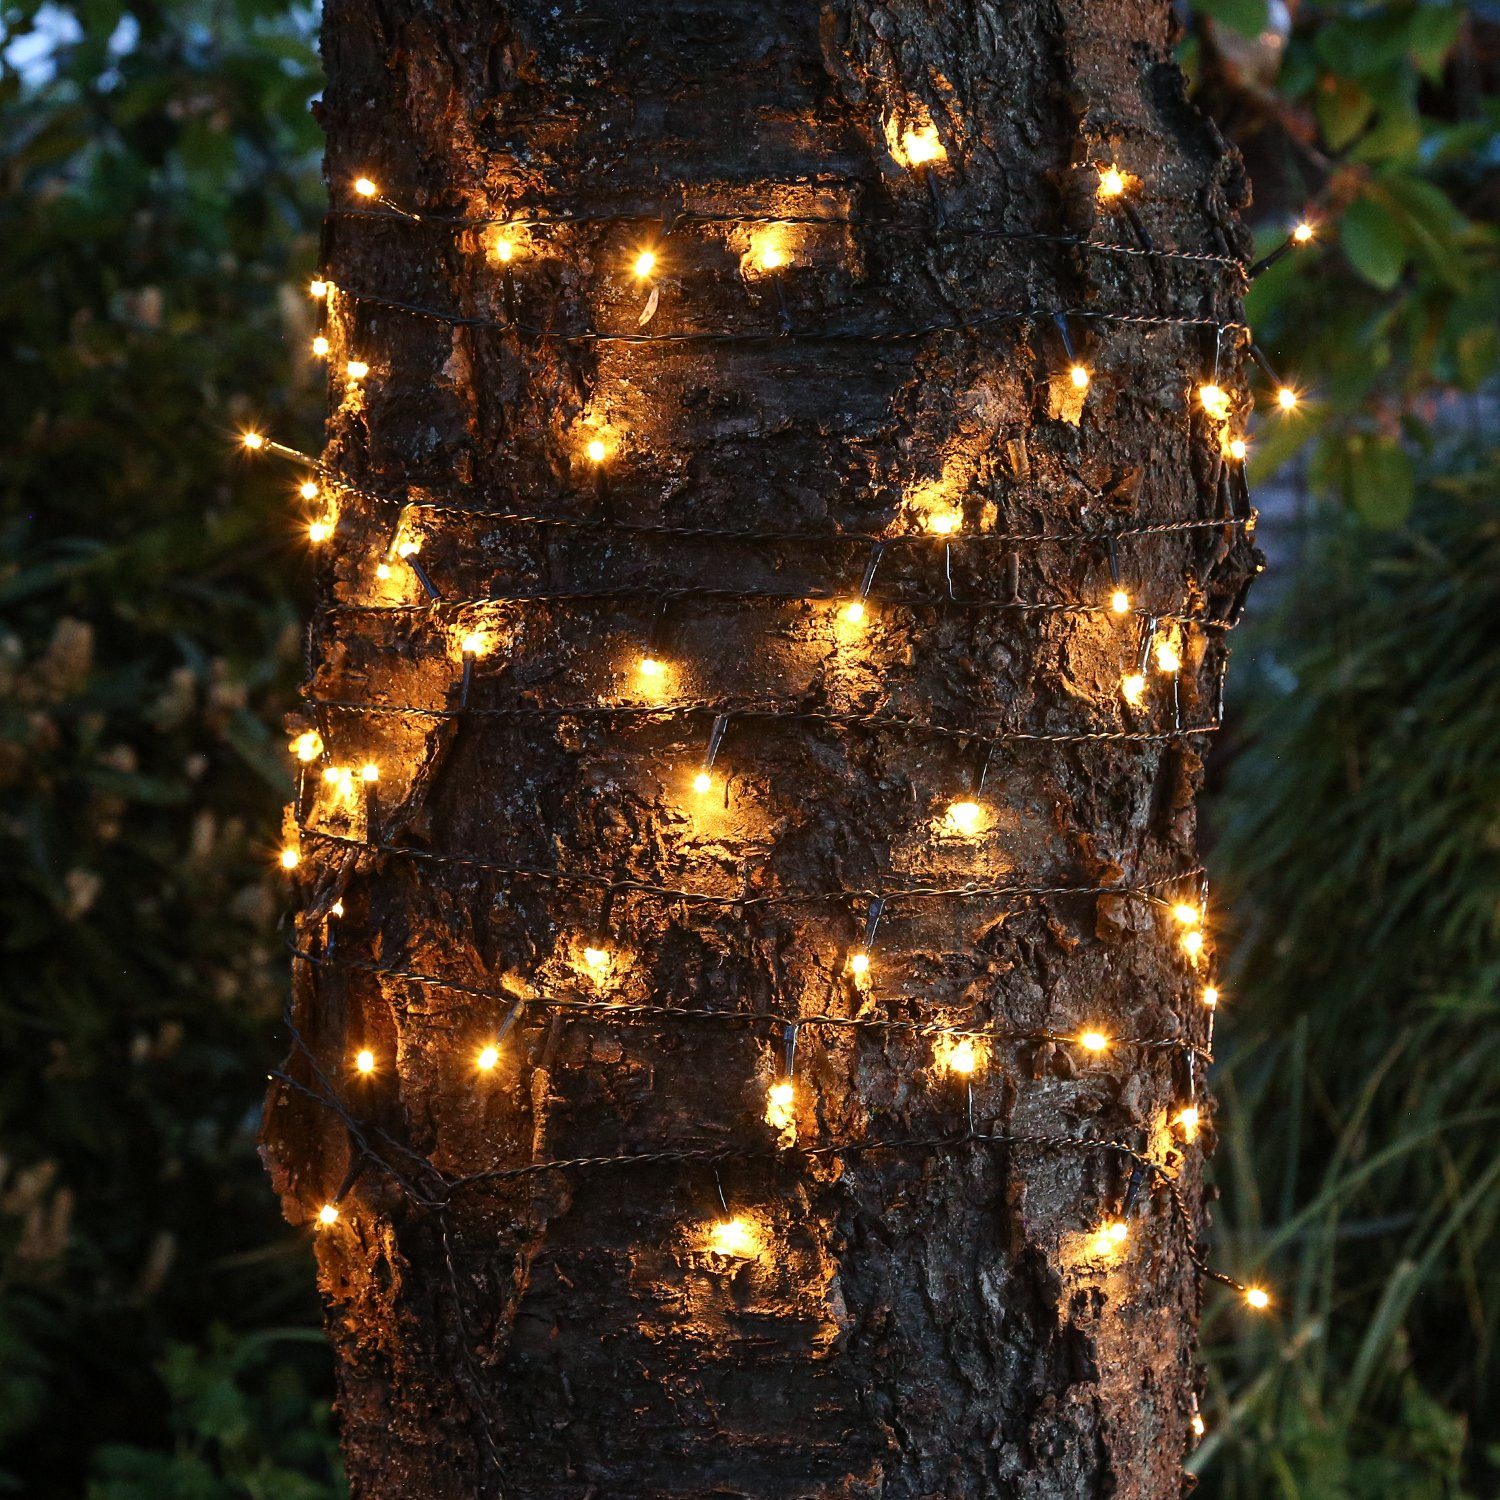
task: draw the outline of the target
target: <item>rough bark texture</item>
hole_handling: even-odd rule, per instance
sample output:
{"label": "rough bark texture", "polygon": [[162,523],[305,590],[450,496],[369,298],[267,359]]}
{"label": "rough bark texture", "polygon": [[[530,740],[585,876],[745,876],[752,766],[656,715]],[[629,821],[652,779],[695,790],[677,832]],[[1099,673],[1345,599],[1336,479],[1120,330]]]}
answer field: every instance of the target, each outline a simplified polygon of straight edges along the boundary
{"label": "rough bark texture", "polygon": [[[847,971],[866,913],[858,900],[730,907],[621,893],[608,917],[615,965],[601,983],[580,956],[601,926],[598,890],[303,838],[297,943],[327,961],[296,966],[294,1087],[272,1090],[266,1148],[290,1217],[306,1224],[358,1166],[338,1223],[317,1236],[354,1494],[369,1497],[1165,1497],[1178,1495],[1191,1411],[1198,1283],[1167,1194],[1143,1187],[1124,1254],[1102,1260],[1089,1246],[1126,1191],[1127,1164],[1108,1154],[968,1144],[777,1161],[764,1103],[784,1051],[774,1026],[558,1011],[561,997],[793,1017],[810,1012],[1203,1041],[1202,981],[1159,909],[1134,898],[893,900],[863,985]],[[635,329],[648,293],[628,272],[640,244],[655,243],[659,305],[645,331],[775,328],[780,311],[745,224],[650,225],[679,209],[842,221],[784,227],[781,286],[793,330],[915,327],[1023,305],[1238,318],[1237,279],[1219,267],[936,231],[929,194],[889,144],[930,120],[948,152],[934,173],[949,221],[1133,240],[1129,224],[1094,196],[1098,167],[1117,161],[1140,181],[1133,201],[1155,245],[1214,252],[1243,245],[1239,162],[1185,100],[1163,0],[768,0],[593,1],[331,0],[324,11],[329,182],[338,205],[366,172],[397,202],[440,213],[637,214],[518,233],[508,281],[484,232],[342,215],[330,219],[324,261],[335,283],[426,306],[548,329]],[[963,536],[1220,515],[1220,436],[1192,397],[1215,364],[1211,329],[1072,320],[1094,383],[1074,423],[1058,331],[1035,319],[907,340],[575,345],[421,319],[335,292],[328,311],[335,372],[355,353],[372,367],[363,383],[333,379],[326,463],[371,490],[588,518],[600,503],[583,445],[602,433],[613,516],[696,526],[919,532],[934,508],[961,507]],[[857,890],[891,882],[1130,886],[1193,866],[1200,741],[998,744],[984,786],[987,827],[964,838],[943,825],[979,754],[953,739],[799,721],[731,720],[707,798],[691,793],[712,718],[417,717],[327,709],[319,718],[332,763],[382,767],[372,809],[310,778],[302,821],[350,838],[719,893]],[[455,707],[462,632],[486,631],[470,705],[638,703],[733,696],[995,729],[1171,729],[1173,692],[1157,677],[1139,714],[1120,701],[1140,627],[1104,614],[897,606],[875,596],[945,589],[942,546],[894,547],[881,563],[866,622],[851,628],[824,592],[856,593],[869,549],[840,542],[745,543],[544,528],[419,509],[401,523],[445,599],[638,585],[804,593],[811,601],[685,596],[666,611],[658,685],[636,675],[658,613],[651,597],[431,607],[409,567],[376,577],[398,512],[350,493],[326,552],[309,687],[317,699]],[[997,1043],[974,1081],[974,1119],[1011,1134],[1129,1139],[1180,1178],[1196,1216],[1199,1153],[1168,1126],[1189,1086],[1183,1052]],[[944,1137],[965,1129],[964,1090],[912,1031],[803,1029],[795,1056],[799,1141]],[[1131,594],[1157,611],[1226,613],[1250,566],[1230,528],[1138,538],[1120,549]],[[1098,605],[1112,587],[1100,546],[958,542],[950,561],[961,594]],[[436,1197],[420,1158],[447,1173],[702,1142],[766,1148],[760,1159],[600,1168],[465,1186],[444,1207],[414,1201],[309,1094],[322,1077],[404,1179]],[[1207,720],[1223,639],[1198,627],[1182,635],[1181,719]],[[720,1189],[761,1238],[753,1257],[708,1250]],[[499,992],[532,997],[487,1075],[472,1060],[506,1013]],[[1238,339],[1226,337],[1219,383],[1239,398]],[[360,963],[448,978],[481,994],[369,972]]]}

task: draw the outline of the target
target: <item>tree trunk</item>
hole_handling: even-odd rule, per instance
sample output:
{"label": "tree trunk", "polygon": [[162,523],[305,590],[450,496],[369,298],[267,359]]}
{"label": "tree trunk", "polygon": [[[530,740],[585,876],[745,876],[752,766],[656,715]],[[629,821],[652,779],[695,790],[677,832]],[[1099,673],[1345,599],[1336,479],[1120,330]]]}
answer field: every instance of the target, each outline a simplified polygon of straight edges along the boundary
{"label": "tree trunk", "polygon": [[[1240,164],[1184,97],[1163,0],[854,0],[624,5],[604,0],[332,0],[326,7],[330,412],[317,507],[327,507],[305,721],[324,741],[297,802],[295,1049],[269,1100],[266,1153],[293,1221],[339,1206],[317,1237],[353,1492],[367,1497],[1177,1496],[1193,1411],[1200,1150],[1175,1118],[1200,1087],[1210,958],[1186,953],[1166,902],[1199,899],[1193,802],[1231,615],[1253,564],[1229,432],[1242,426]],[[1150,667],[1139,707],[1121,689],[1153,641],[1182,655],[1180,675]],[[390,205],[442,217],[553,220],[517,228],[404,220]],[[1200,382],[1228,392],[1227,421],[1202,409]],[[1133,607],[1112,611],[1112,555]],[[1098,192],[1110,164],[1125,172],[1121,196]],[[1079,240],[1186,253],[1110,253]]]}

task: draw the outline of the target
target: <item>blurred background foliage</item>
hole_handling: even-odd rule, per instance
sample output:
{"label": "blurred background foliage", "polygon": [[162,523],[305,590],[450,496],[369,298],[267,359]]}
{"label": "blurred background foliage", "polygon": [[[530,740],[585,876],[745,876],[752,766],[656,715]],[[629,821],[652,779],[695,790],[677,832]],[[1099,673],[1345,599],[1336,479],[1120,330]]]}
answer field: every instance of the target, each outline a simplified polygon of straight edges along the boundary
{"label": "blurred background foliage", "polygon": [[[315,11],[280,0],[0,2],[0,422],[0,943],[0,1492],[97,1500],[312,1500],[341,1494],[308,1248],[281,1223],[254,1152],[255,1119],[284,983],[271,848],[287,783],[279,715],[294,698],[305,571],[286,475],[236,463],[225,440],[253,418],[296,443],[314,444],[321,392],[303,358],[318,211]],[[1258,421],[1253,455],[1263,476],[1298,461],[1321,501],[1246,632],[1211,813],[1228,916],[1215,1255],[1265,1267],[1280,1290],[1278,1320],[1255,1326],[1211,1304],[1201,1491],[1238,1500],[1481,1496],[1496,1492],[1495,1258],[1500,777],[1496,464],[1465,425],[1492,410],[1497,353],[1497,6],[1216,0],[1182,9],[1182,51],[1199,97],[1248,156],[1264,249],[1311,205],[1320,238],[1258,280],[1250,305],[1263,347],[1308,396],[1294,418]]]}

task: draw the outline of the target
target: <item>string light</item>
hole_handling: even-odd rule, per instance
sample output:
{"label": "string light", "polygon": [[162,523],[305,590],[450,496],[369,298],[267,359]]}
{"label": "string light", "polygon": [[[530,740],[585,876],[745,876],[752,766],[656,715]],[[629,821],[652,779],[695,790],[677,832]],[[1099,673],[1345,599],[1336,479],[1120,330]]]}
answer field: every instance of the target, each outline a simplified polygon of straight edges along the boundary
{"label": "string light", "polygon": [[971,1078],[982,1066],[984,1059],[983,1049],[969,1036],[940,1036],[934,1040],[934,1065],[939,1072],[965,1079]]}
{"label": "string light", "polygon": [[602,464],[607,456],[608,449],[604,441],[598,438],[594,438],[587,443],[585,451],[590,461],[596,464]]}
{"label": "string light", "polygon": [[282,848],[279,854],[279,863],[281,868],[288,871],[296,868],[300,862],[300,852],[296,847],[288,845]]}
{"label": "string light", "polygon": [[1283,385],[1278,388],[1276,393],[1277,403],[1283,411],[1291,411],[1297,407],[1299,400],[1296,390],[1289,386]]}
{"label": "string light", "polygon": [[796,1141],[795,1091],[793,1083],[788,1079],[781,1079],[771,1084],[768,1090],[764,1120],[778,1135],[783,1146],[790,1145]]}
{"label": "string light", "polygon": [[1109,200],[1121,197],[1126,191],[1128,185],[1126,175],[1114,165],[1100,171],[1097,195],[1101,200]]}
{"label": "string light", "polygon": [[308,289],[309,294],[312,298],[320,300],[326,297],[329,285],[327,281],[321,278],[315,278],[310,281]]}
{"label": "string light", "polygon": [[1269,1292],[1258,1285],[1252,1285],[1245,1288],[1243,1295],[1246,1303],[1251,1309],[1258,1311],[1265,1311],[1271,1306],[1271,1298]]}
{"label": "string light", "polygon": [[607,976],[612,966],[612,956],[608,949],[591,945],[584,947],[582,955],[586,966],[594,977],[601,980]]}
{"label": "string light", "polygon": [[460,642],[460,650],[463,655],[473,657],[483,656],[488,648],[488,639],[482,632],[474,631],[463,635]]}
{"label": "string light", "polygon": [[848,623],[857,625],[863,622],[866,616],[866,606],[862,601],[856,600],[850,602],[844,606],[841,612],[841,617]]}
{"label": "string light", "polygon": [[258,451],[264,449],[266,442],[265,437],[257,431],[251,430],[243,433],[240,440],[245,449],[251,451]]}
{"label": "string light", "polygon": [[1194,1412],[1190,1420],[1190,1425],[1193,1436],[1198,1439],[1203,1438],[1206,1432],[1206,1424],[1201,1414]]}
{"label": "string light", "polygon": [[323,752],[324,744],[321,734],[314,730],[307,730],[296,736],[290,743],[289,748],[298,761],[305,763],[309,763],[317,759]]}
{"label": "string light", "polygon": [[712,789],[712,776],[706,771],[699,771],[693,778],[693,790],[700,794],[705,794]]}
{"label": "string light", "polygon": [[869,972],[871,964],[870,956],[862,950],[857,950],[849,955],[848,966],[851,973],[857,980],[866,977]]}
{"label": "string light", "polygon": [[1204,411],[1215,421],[1227,421],[1230,415],[1231,403],[1229,395],[1216,384],[1209,383],[1200,385],[1198,393],[1200,403]]}
{"label": "string light", "polygon": [[1216,1009],[1219,998],[1219,989],[1214,986],[1206,986],[1203,990],[1201,996],[1202,1004],[1209,1009]]}
{"label": "string light", "polygon": [[632,272],[637,279],[644,280],[651,276],[657,264],[657,256],[651,249],[643,249],[636,256],[632,264]]}
{"label": "string light", "polygon": [[1089,388],[1091,378],[1088,369],[1080,363],[1075,363],[1070,366],[1069,373],[1070,379],[1074,388],[1081,391]]}
{"label": "string light", "polygon": [[1228,456],[1236,462],[1244,462],[1248,454],[1248,443],[1244,437],[1235,437],[1230,439],[1227,445]]}
{"label": "string light", "polygon": [[1101,1054],[1107,1051],[1110,1045],[1110,1037],[1105,1033],[1096,1029],[1090,1029],[1082,1032],[1078,1038],[1078,1043],[1085,1051],[1095,1055]]}
{"label": "string light", "polygon": [[1172,905],[1172,915],[1178,923],[1186,927],[1195,927],[1201,924],[1202,914],[1198,907],[1185,902]]}
{"label": "string light", "polygon": [[479,1071],[484,1072],[492,1071],[498,1063],[500,1055],[499,1050],[495,1045],[491,1044],[480,1048],[476,1058],[476,1066]]}
{"label": "string light", "polygon": [[1174,1122],[1180,1129],[1185,1140],[1189,1142],[1195,1140],[1200,1124],[1200,1112],[1196,1106],[1187,1106],[1180,1110],[1176,1117]]}
{"label": "string light", "polygon": [[962,515],[953,511],[937,511],[928,516],[926,520],[927,529],[936,535],[945,536],[956,534],[962,528]]}
{"label": "string light", "polygon": [[338,1207],[331,1203],[325,1203],[318,1211],[317,1219],[320,1226],[327,1227],[332,1225],[339,1220],[340,1214]]}
{"label": "string light", "polygon": [[1111,596],[1111,608],[1116,615],[1123,615],[1129,613],[1131,609],[1131,600],[1128,592],[1122,589],[1116,589]]}
{"label": "string light", "polygon": [[1182,666],[1181,658],[1175,646],[1169,640],[1161,639],[1156,642],[1154,650],[1158,669],[1165,674],[1176,674]]}
{"label": "string light", "polygon": [[302,483],[299,487],[299,495],[305,500],[312,500],[317,498],[320,492],[318,484],[311,479]]}
{"label": "string light", "polygon": [[760,1237],[751,1221],[741,1215],[716,1222],[711,1227],[708,1238],[708,1248],[712,1253],[726,1258],[741,1259],[756,1258],[760,1249]]}
{"label": "string light", "polygon": [[952,803],[947,809],[945,816],[946,823],[952,831],[965,836],[972,836],[980,830],[984,817],[984,811],[980,804],[974,801],[965,799]]}
{"label": "string light", "polygon": [[509,237],[501,236],[494,239],[491,244],[491,253],[496,260],[503,264],[507,264],[512,261],[515,253],[515,244]]}
{"label": "string light", "polygon": [[902,147],[906,164],[911,167],[921,167],[946,159],[947,154],[934,125],[907,128],[902,137]]}
{"label": "string light", "polygon": [[370,178],[362,176],[356,179],[353,185],[355,193],[362,197],[373,198],[379,195],[379,188]]}
{"label": "string light", "polygon": [[329,339],[323,335],[317,335],[312,339],[311,346],[312,355],[317,358],[324,358],[328,356],[331,347]]}
{"label": "string light", "polygon": [[355,1063],[356,1071],[367,1076],[375,1071],[376,1061],[373,1051],[366,1049],[361,1049],[356,1054]]}
{"label": "string light", "polygon": [[1120,1252],[1128,1238],[1129,1232],[1128,1226],[1122,1219],[1112,1219],[1104,1222],[1098,1230],[1094,1238],[1093,1247],[1095,1255],[1101,1258],[1112,1257]]}
{"label": "string light", "polygon": [[1305,244],[1311,241],[1315,235],[1315,227],[1309,221],[1302,221],[1297,224],[1292,233],[1291,239],[1299,245]]}
{"label": "string light", "polygon": [[1144,700],[1146,685],[1146,677],[1140,673],[1130,673],[1121,678],[1121,693],[1127,703],[1134,708],[1140,708]]}
{"label": "string light", "polygon": [[1195,928],[1187,931],[1183,934],[1180,940],[1181,947],[1188,957],[1196,962],[1204,950],[1206,939],[1201,929]]}
{"label": "string light", "polygon": [[638,664],[638,671],[641,676],[652,681],[658,681],[665,676],[665,665],[658,659],[649,655],[641,658]]}
{"label": "string light", "polygon": [[357,359],[352,359],[346,362],[346,372],[349,378],[356,381],[362,380],[370,373],[370,367],[367,362]]}
{"label": "string light", "polygon": [[310,543],[317,545],[326,541],[332,534],[333,528],[327,521],[315,520],[308,524],[308,535]]}

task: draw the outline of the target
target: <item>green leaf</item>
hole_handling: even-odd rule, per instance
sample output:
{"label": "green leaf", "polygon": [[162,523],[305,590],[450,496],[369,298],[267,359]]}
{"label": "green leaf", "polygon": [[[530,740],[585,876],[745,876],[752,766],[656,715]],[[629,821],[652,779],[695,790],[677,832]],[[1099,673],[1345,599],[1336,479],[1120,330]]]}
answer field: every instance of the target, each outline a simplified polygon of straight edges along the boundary
{"label": "green leaf", "polygon": [[1464,20],[1464,8],[1457,5],[1421,4],[1414,8],[1408,28],[1410,54],[1419,71],[1431,82],[1440,82],[1448,55],[1456,41]]}
{"label": "green leaf", "polygon": [[1320,80],[1315,97],[1315,110],[1325,142],[1332,151],[1343,151],[1360,133],[1374,114],[1375,100],[1364,88],[1350,78],[1327,75]]}
{"label": "green leaf", "polygon": [[1243,36],[1253,38],[1261,34],[1267,25],[1268,13],[1267,0],[1198,0],[1195,9]]}
{"label": "green leaf", "polygon": [[1396,440],[1381,437],[1356,439],[1351,442],[1346,479],[1346,499],[1351,508],[1371,525],[1384,529],[1400,525],[1410,513],[1415,493],[1414,467],[1410,455]]}
{"label": "green leaf", "polygon": [[1372,285],[1383,291],[1391,291],[1399,281],[1408,258],[1408,252],[1399,226],[1389,211],[1368,196],[1356,200],[1345,213],[1340,228],[1340,241],[1345,254],[1353,267]]}

